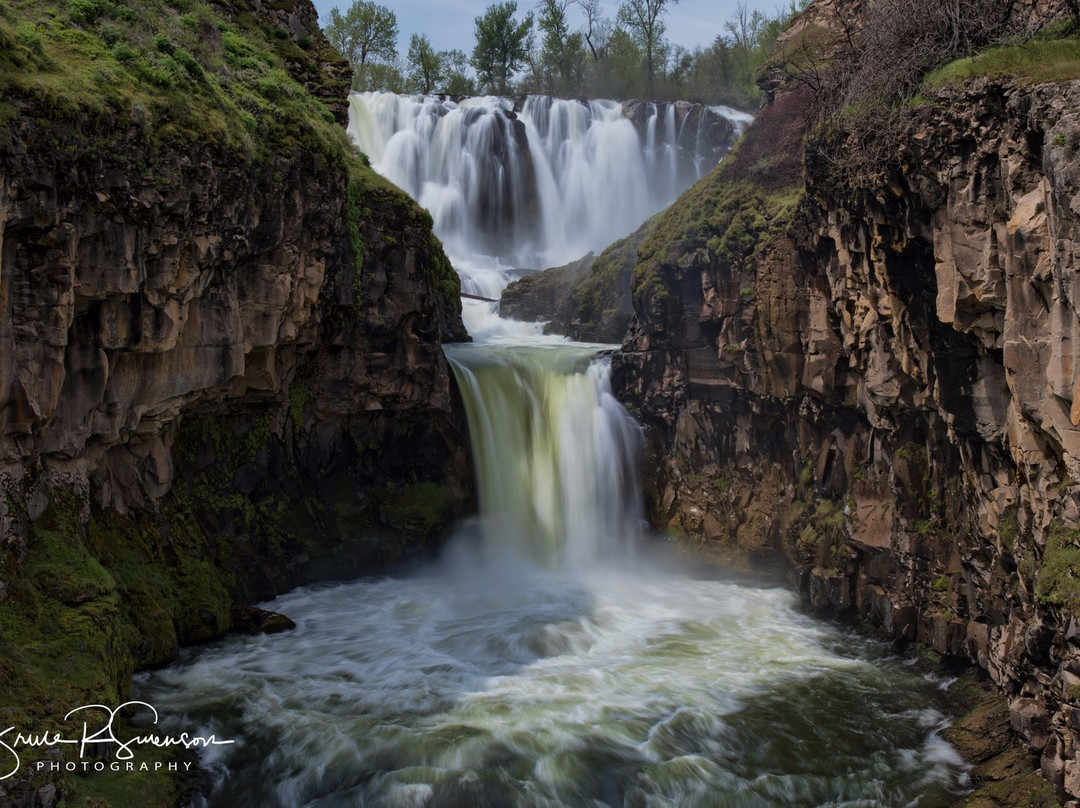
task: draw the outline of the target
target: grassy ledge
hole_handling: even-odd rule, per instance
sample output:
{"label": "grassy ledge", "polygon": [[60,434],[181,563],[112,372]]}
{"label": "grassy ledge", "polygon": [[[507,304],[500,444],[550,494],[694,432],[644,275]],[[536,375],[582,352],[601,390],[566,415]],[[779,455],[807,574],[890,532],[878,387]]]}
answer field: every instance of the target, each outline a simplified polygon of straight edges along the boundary
{"label": "grassy ledge", "polygon": [[788,229],[803,198],[802,143],[809,97],[801,92],[792,92],[763,110],[732,151],[713,172],[699,182],[663,213],[641,248],[631,284],[635,295],[648,294],[657,300],[666,299],[667,292],[660,268],[670,262],[674,254],[705,247],[712,257],[733,266],[747,264],[769,237]]}
{"label": "grassy ledge", "polygon": [[[6,103],[0,119],[13,117],[12,107],[19,107],[37,119],[78,122],[91,150],[96,140],[118,129],[136,128],[159,149],[201,143],[226,148],[249,160],[264,159],[303,147],[337,159],[356,151],[326,105],[297,79],[318,91],[325,64],[338,58],[329,48],[302,37],[297,44],[285,30],[262,23],[248,12],[226,15],[221,7],[199,0],[135,0],[121,4],[103,0],[27,1],[0,4],[0,95]],[[339,89],[326,78],[325,97],[334,97]]]}
{"label": "grassy ledge", "polygon": [[1080,79],[1080,38],[1069,24],[1047,29],[1023,44],[1005,44],[992,47],[972,56],[956,60],[928,74],[921,83],[923,92],[932,92],[946,86],[958,86],[968,79],[980,77],[1007,77],[1023,85],[1031,85]]}

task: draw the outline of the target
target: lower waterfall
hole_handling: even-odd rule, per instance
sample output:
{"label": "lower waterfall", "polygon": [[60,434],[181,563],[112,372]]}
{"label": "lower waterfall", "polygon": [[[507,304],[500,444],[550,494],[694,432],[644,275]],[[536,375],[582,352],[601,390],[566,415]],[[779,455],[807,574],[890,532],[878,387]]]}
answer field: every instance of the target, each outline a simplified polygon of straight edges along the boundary
{"label": "lower waterfall", "polygon": [[447,353],[456,375],[468,415],[480,506],[489,543],[512,546],[523,555],[540,562],[579,567],[602,558],[629,555],[642,521],[641,487],[637,471],[641,438],[640,429],[611,394],[608,361],[593,359],[597,346],[575,346],[543,339],[538,343],[510,346],[448,346]]}
{"label": "lower waterfall", "polygon": [[[952,805],[967,786],[966,766],[939,734],[946,724],[944,688],[877,644],[801,613],[790,591],[697,568],[661,541],[643,536],[641,488],[637,475],[643,432],[611,394],[605,348],[540,335],[538,325],[501,320],[491,303],[465,300],[465,319],[476,343],[446,348],[468,414],[481,514],[459,528],[439,562],[413,572],[298,590],[266,605],[293,618],[296,630],[269,636],[236,636],[184,653],[178,665],[135,677],[136,697],[156,706],[164,728],[237,741],[201,751],[210,793],[202,801],[214,806],[341,806],[547,808],[570,806],[789,808]],[[469,228],[498,213],[482,193],[471,197],[484,211],[458,209],[479,174],[448,175],[446,187],[420,184],[420,165],[475,165],[467,150],[491,147],[491,139],[420,138],[413,126],[436,101],[368,97],[364,104],[384,106],[383,124],[396,130],[371,159],[417,180],[416,195],[442,207],[448,253],[473,290],[494,298],[515,272],[488,252],[501,242],[498,226],[479,237]],[[548,140],[575,137],[574,121],[588,112],[581,104],[538,104]],[[673,112],[651,117],[642,142],[644,165],[666,164],[657,146],[677,130]],[[463,126],[508,108],[508,102],[488,99],[453,107],[463,114],[417,125]],[[532,242],[510,256],[553,255],[565,245],[547,243],[523,220],[512,221]],[[500,204],[523,212],[525,197],[503,187]],[[454,157],[420,148],[421,142],[467,149]],[[602,104],[592,109],[601,119],[614,108]]]}

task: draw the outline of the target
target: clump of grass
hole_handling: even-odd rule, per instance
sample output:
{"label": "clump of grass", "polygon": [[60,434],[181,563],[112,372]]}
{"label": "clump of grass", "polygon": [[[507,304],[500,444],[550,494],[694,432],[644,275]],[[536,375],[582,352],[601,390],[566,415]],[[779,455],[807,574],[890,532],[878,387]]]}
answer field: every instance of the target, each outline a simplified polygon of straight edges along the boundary
{"label": "clump of grass", "polygon": [[1035,595],[1041,603],[1060,607],[1075,615],[1080,615],[1080,530],[1067,528],[1061,521],[1055,521],[1051,526],[1039,570],[1035,588]]}
{"label": "clump of grass", "polygon": [[1027,84],[1036,84],[1080,79],[1080,38],[1071,37],[1051,40],[1038,39],[1022,44],[1009,44],[992,47],[980,53],[951,62],[927,75],[922,84],[924,92],[931,92],[947,85],[960,85],[967,79],[986,76],[1003,76]]}
{"label": "clump of grass", "polygon": [[67,7],[68,18],[77,25],[91,25],[111,10],[112,4],[103,0],[69,0]]}

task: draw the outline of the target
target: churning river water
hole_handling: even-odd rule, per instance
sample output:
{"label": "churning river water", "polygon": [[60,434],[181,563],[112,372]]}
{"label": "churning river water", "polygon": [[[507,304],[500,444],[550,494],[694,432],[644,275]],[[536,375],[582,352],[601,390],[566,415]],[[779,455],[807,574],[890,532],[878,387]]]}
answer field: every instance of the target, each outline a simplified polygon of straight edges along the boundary
{"label": "churning river water", "polygon": [[191,653],[186,661],[142,679],[139,696],[192,730],[238,741],[203,759],[217,780],[211,803],[224,806],[763,806],[945,806],[963,786],[963,765],[937,733],[945,724],[940,687],[868,642],[801,614],[786,590],[696,577],[672,570],[645,572],[598,565],[585,573],[558,572],[465,552],[440,566],[410,575],[300,590],[269,604],[298,622],[288,634],[235,638]]}

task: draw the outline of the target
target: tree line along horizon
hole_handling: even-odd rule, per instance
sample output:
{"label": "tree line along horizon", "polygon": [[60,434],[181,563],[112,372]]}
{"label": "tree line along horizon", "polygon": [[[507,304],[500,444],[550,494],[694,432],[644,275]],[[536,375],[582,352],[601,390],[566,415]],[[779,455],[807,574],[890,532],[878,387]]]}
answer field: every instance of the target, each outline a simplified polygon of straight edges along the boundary
{"label": "tree line along horizon", "polygon": [[[660,101],[677,99],[747,108],[756,107],[762,95],[755,78],[768,59],[778,35],[809,0],[789,0],[769,15],[740,2],[711,46],[691,49],[667,41],[664,17],[677,0],[624,0],[613,17],[604,17],[600,0],[539,0],[535,10],[519,15],[516,0],[495,3],[474,20],[474,46],[469,54],[460,49],[436,51],[425,34],[413,34],[404,58],[397,52],[398,26],[394,11],[371,0],[355,0],[344,12],[335,6],[323,27],[328,39],[353,65],[353,90],[427,94],[442,93],[454,96],[540,94],[569,98],[646,98]],[[573,30],[568,14],[574,7],[585,21]]]}

